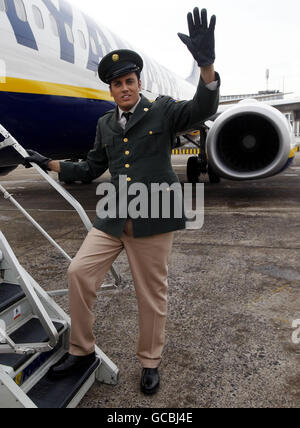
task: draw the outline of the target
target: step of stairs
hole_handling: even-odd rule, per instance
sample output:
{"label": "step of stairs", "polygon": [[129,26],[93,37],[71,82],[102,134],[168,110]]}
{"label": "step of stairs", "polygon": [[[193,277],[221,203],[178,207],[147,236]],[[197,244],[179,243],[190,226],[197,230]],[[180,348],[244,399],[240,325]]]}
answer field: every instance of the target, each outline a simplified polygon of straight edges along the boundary
{"label": "step of stairs", "polygon": [[30,275],[20,264],[16,258],[12,249],[0,230],[0,408],[72,408],[76,407],[96,380],[113,386],[118,382],[119,374],[118,369],[110,359],[96,346],[96,357],[95,361],[86,366],[76,370],[71,375],[61,379],[50,379],[49,372],[51,366],[61,361],[69,349],[70,319],[51,297]]}
{"label": "step of stairs", "polygon": [[[0,354],[0,365],[12,368],[15,375],[22,367],[23,371],[22,376],[18,376],[18,385],[21,386],[28,377],[28,372],[32,374],[34,364],[32,360],[34,357],[39,359],[40,365],[51,357],[55,349],[53,351],[36,355],[35,356],[29,355],[5,354]],[[29,343],[45,343],[48,341],[48,337],[38,318],[33,317],[9,336],[16,343],[22,344]],[[62,332],[65,326],[63,323],[54,322],[54,325],[58,332]],[[27,361],[31,366],[26,366]],[[37,363],[35,363],[35,367],[37,370]]]}
{"label": "step of stairs", "polygon": [[10,307],[24,298],[25,298],[25,294],[22,290],[22,289],[19,285],[6,283],[1,283],[0,286],[0,314],[8,308]]}
{"label": "step of stairs", "polygon": [[[98,358],[87,367],[79,368],[71,375],[61,379],[52,379],[46,374],[27,394],[28,396],[38,408],[66,408],[73,400],[73,405],[78,403],[82,398],[83,391],[82,390],[82,386],[84,385],[86,393],[95,381],[95,372],[100,364],[100,360]],[[80,396],[76,395],[80,390]]]}

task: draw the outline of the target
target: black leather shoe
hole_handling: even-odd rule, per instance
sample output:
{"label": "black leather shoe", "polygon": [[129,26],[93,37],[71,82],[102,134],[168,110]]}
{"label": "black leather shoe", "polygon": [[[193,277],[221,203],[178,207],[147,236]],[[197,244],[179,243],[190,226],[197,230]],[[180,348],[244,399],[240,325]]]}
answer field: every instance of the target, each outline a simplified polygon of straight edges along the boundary
{"label": "black leather shoe", "polygon": [[151,369],[153,368],[144,368],[142,372],[141,385],[141,390],[144,394],[148,395],[152,395],[156,393],[159,389],[160,383],[160,379],[159,375],[158,370],[157,368]]}
{"label": "black leather shoe", "polygon": [[96,356],[95,352],[86,356],[74,356],[70,354],[66,354],[64,358],[60,361],[51,367],[47,375],[52,378],[60,378],[68,376],[74,373],[75,369],[81,368],[85,366],[89,366],[96,360]]}

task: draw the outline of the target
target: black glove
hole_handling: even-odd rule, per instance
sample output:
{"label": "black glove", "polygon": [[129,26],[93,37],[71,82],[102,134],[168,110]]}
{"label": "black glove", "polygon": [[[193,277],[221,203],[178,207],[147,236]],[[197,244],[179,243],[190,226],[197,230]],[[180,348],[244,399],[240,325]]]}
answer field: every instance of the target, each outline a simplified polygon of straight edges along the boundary
{"label": "black glove", "polygon": [[181,33],[177,33],[182,42],[187,46],[189,50],[200,67],[208,66],[213,64],[215,60],[215,36],[214,36],[216,21],[216,17],[214,14],[212,17],[208,28],[207,14],[207,10],[202,8],[201,15],[201,21],[200,18],[199,9],[195,7],[194,12],[194,20],[192,13],[188,13],[188,22],[190,37]]}
{"label": "black glove", "polygon": [[24,157],[24,161],[23,165],[27,168],[31,168],[30,162],[33,163],[37,164],[40,167],[45,171],[50,171],[49,167],[48,169],[48,163],[52,160],[42,155],[35,151],[31,150],[27,150],[27,151],[30,156],[25,158]]}

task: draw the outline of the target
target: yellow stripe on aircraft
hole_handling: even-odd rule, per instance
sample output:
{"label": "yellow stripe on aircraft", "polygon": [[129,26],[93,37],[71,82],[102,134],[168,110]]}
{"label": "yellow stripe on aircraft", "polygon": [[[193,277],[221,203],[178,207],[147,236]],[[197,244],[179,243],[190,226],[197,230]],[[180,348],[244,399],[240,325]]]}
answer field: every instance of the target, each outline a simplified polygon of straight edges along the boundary
{"label": "yellow stripe on aircraft", "polygon": [[297,150],[298,152],[298,147],[293,148],[290,152],[289,159],[294,158],[296,154]]}
{"label": "yellow stripe on aircraft", "polygon": [[108,101],[114,101],[110,95],[108,91],[98,90],[90,88],[81,87],[63,84],[39,81],[24,79],[4,77],[0,77],[0,91],[5,92],[24,93],[35,94],[52,95],[69,97],[93,99],[98,99]]}
{"label": "yellow stripe on aircraft", "polygon": [[[200,153],[200,149],[173,149],[172,151],[172,155],[199,155]],[[296,147],[290,151],[289,159],[290,158],[294,158],[296,153],[298,150],[298,148]]]}
{"label": "yellow stripe on aircraft", "polygon": [[172,155],[199,155],[200,153],[200,149],[173,149],[172,151]]}

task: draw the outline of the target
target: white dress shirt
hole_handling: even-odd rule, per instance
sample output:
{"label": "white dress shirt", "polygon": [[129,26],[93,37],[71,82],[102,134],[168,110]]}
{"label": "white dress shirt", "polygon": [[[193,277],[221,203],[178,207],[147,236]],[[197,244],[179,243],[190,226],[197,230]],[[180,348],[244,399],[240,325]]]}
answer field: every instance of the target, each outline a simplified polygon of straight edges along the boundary
{"label": "white dress shirt", "polygon": [[127,122],[126,118],[123,115],[122,117],[123,113],[131,113],[133,114],[141,100],[141,97],[139,97],[139,99],[137,103],[128,111],[124,111],[120,109],[122,108],[118,107],[119,113],[119,117],[118,121],[120,125],[123,129],[125,129]]}

